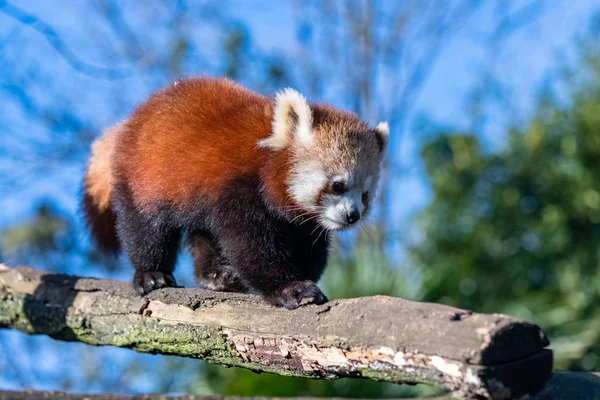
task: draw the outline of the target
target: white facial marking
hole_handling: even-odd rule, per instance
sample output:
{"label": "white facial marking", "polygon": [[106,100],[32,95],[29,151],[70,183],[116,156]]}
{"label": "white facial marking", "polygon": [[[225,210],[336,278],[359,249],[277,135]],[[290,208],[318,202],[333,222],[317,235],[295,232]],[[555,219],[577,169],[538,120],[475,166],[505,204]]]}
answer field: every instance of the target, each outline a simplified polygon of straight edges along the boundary
{"label": "white facial marking", "polygon": [[320,219],[321,224],[328,229],[333,230],[339,230],[344,228],[347,224],[342,208],[339,203],[337,198],[341,197],[333,194],[329,194],[323,197],[323,204],[324,210]]}
{"label": "white facial marking", "polygon": [[300,163],[293,171],[293,177],[289,189],[291,195],[300,205],[311,211],[316,211],[316,198],[323,187],[329,183],[327,177],[317,164],[304,164]]}
{"label": "white facial marking", "polygon": [[349,178],[347,173],[343,174],[334,176],[331,180],[332,182],[336,181],[341,182],[345,184],[347,184],[347,182],[348,178]]}
{"label": "white facial marking", "polygon": [[348,223],[348,215],[357,210],[361,217],[365,208],[362,202],[363,182],[357,182],[354,173],[348,171],[332,178],[331,182],[338,181],[344,183],[348,189],[343,193],[339,194],[332,193],[327,195],[322,198],[322,204],[323,209],[322,213],[321,224],[328,229],[337,230],[342,230],[352,225]]}

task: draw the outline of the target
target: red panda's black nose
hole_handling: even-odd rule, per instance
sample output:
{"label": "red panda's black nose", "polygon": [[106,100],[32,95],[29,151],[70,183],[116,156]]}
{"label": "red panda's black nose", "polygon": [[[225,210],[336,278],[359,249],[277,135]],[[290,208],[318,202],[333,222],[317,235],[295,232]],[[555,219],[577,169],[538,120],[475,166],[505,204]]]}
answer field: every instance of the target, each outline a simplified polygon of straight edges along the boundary
{"label": "red panda's black nose", "polygon": [[346,217],[349,224],[353,224],[357,222],[360,218],[360,213],[356,209],[346,214]]}

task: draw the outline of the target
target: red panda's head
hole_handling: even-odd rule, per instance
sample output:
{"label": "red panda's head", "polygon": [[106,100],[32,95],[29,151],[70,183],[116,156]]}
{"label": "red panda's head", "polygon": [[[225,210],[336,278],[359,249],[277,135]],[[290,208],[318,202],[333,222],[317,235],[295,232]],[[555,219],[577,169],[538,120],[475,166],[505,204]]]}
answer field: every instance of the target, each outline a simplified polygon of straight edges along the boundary
{"label": "red panda's head", "polygon": [[331,230],[342,230],[348,228],[368,213],[378,183],[381,167],[389,136],[389,128],[387,122],[382,122],[375,128],[371,128],[354,114],[341,111],[329,106],[319,105],[309,105],[305,98],[295,90],[287,89],[276,95],[271,135],[259,142],[259,146],[270,149],[275,152],[288,152],[290,166],[286,186],[287,194],[301,210],[312,215],[315,220],[324,228]]}

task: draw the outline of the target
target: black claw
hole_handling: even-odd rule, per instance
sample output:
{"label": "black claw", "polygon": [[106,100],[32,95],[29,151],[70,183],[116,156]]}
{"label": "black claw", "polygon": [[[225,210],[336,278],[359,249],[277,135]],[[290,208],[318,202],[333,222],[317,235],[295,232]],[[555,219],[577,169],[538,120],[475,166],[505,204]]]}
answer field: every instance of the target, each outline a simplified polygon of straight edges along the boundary
{"label": "black claw", "polygon": [[166,286],[171,287],[176,287],[177,285],[177,284],[173,276],[169,274],[165,274],[164,277],[166,281]]}
{"label": "black claw", "polygon": [[293,310],[298,308],[299,306],[298,302],[296,301],[291,301],[283,304],[283,307],[289,310]]}
{"label": "black claw", "polygon": [[[230,292],[245,292],[249,289],[242,281],[233,267],[226,265],[211,265],[212,269],[202,271],[201,274],[196,276],[196,282],[199,287],[208,290]],[[214,268],[219,268],[218,272],[213,272]]]}
{"label": "black claw", "polygon": [[141,283],[142,282],[134,282],[134,288],[137,294],[141,296],[143,296],[145,293],[143,286]]}
{"label": "black claw", "polygon": [[326,295],[324,295],[321,291],[319,299],[317,304],[323,304],[329,302],[329,301]]}
{"label": "black claw", "polygon": [[151,279],[144,280],[143,285],[145,293],[148,293],[152,291],[156,288],[155,285],[154,279],[150,278]]}
{"label": "black claw", "polygon": [[165,276],[161,276],[157,277],[155,282],[155,286],[159,288],[168,286],[167,285],[166,281],[164,277]]}
{"label": "black claw", "polygon": [[176,287],[176,282],[172,275],[157,271],[136,271],[133,281],[134,288],[137,293],[142,296],[156,289],[167,287]]}
{"label": "black claw", "polygon": [[291,310],[295,309],[303,305],[310,304],[322,304],[328,302],[327,298],[316,285],[313,281],[298,281],[297,282],[293,282],[284,287],[279,293],[268,296],[266,296],[266,299],[273,304]]}

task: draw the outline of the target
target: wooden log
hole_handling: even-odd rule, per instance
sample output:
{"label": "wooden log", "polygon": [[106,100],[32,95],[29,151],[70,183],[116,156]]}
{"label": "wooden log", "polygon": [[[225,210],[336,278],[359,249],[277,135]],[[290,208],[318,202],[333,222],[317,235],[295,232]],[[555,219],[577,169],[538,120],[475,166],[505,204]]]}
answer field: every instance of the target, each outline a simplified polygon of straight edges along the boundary
{"label": "wooden log", "polygon": [[457,396],[505,399],[540,391],[552,372],[552,352],[546,348],[548,340],[538,326],[506,316],[479,314],[438,304],[418,303],[390,297],[378,296],[334,301],[320,306],[310,305],[291,311],[270,306],[257,296],[178,288],[157,290],[142,298],[136,295],[129,283],[40,272],[28,267],[0,267],[0,327],[14,329],[31,334],[44,334],[60,340],[78,341],[93,345],[108,345],[131,348],[136,351],[200,358],[213,363],[284,375],[324,379],[354,377],[401,383],[426,383],[447,389]]}

